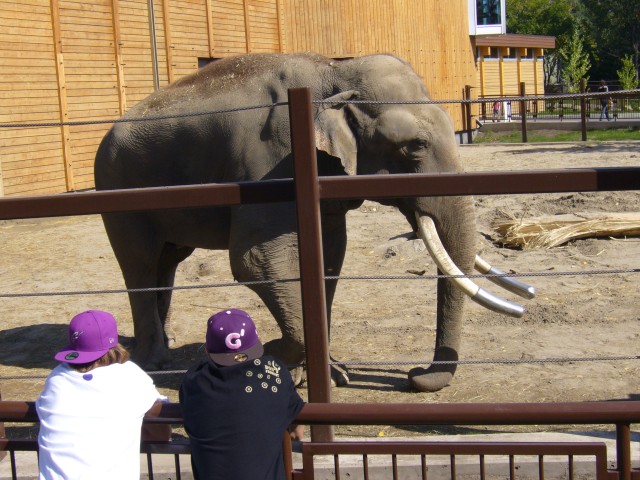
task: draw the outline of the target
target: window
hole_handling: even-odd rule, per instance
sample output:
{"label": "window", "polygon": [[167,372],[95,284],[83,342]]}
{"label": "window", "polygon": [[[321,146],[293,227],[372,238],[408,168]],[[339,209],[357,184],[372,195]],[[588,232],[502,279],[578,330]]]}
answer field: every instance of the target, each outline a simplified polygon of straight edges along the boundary
{"label": "window", "polygon": [[501,0],[476,0],[477,21],[477,25],[501,25]]}
{"label": "window", "polygon": [[500,50],[502,50],[502,58],[505,59],[510,59],[515,60],[517,57],[517,49],[513,47],[504,47]]}
{"label": "window", "polygon": [[506,19],[505,6],[506,0],[468,0],[469,31],[470,35],[499,34],[506,34]]}
{"label": "window", "polygon": [[531,48],[526,48],[524,52],[522,53],[521,58],[522,59],[533,59],[534,55],[533,54],[533,49]]}
{"label": "window", "polygon": [[198,69],[202,68],[208,65],[209,64],[221,59],[222,58],[207,58],[199,57],[198,60]]}

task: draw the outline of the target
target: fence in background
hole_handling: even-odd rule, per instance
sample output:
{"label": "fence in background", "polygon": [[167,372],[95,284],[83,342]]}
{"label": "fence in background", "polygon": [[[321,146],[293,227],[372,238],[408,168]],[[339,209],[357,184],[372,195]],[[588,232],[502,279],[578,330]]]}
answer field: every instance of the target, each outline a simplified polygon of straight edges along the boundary
{"label": "fence in background", "polygon": [[[464,100],[461,104],[464,121],[463,129],[467,134],[467,143],[473,143],[473,130],[486,123],[517,121],[521,123],[522,141],[527,143],[527,121],[580,121],[583,141],[587,140],[588,122],[601,121],[615,122],[622,121],[640,121],[640,90],[609,92],[605,94],[586,92],[584,80],[581,85],[581,92],[577,94],[534,96],[526,97],[526,84],[521,82],[519,96],[484,97],[472,99],[472,86],[465,86]],[[603,111],[602,99],[607,102],[607,112]]]}
{"label": "fence in background", "polygon": [[[525,100],[524,105],[527,118],[532,121],[543,120],[563,121],[568,120],[581,120],[581,99],[568,97],[570,98],[555,98],[548,100]],[[492,98],[480,104],[478,118],[481,122],[504,121],[522,121],[522,103],[518,101],[503,100]],[[612,91],[612,100],[609,105],[609,115],[610,121],[625,120],[640,120],[640,95],[621,95],[617,96]],[[600,99],[587,98],[585,104],[586,109],[585,114],[590,121],[599,121],[602,110]],[[498,111],[494,113],[493,104],[498,101]]]}

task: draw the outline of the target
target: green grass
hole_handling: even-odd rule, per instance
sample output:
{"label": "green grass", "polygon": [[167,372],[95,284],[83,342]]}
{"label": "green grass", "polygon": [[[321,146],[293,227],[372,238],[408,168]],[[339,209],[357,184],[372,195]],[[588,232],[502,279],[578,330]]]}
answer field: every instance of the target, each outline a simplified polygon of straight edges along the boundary
{"label": "green grass", "polygon": [[[570,142],[582,140],[582,133],[578,131],[538,130],[531,130],[527,132],[527,143],[552,142]],[[587,130],[587,141],[611,141],[640,140],[640,129],[621,129]],[[474,143],[522,143],[522,131],[498,132],[489,131],[479,133],[473,140]]]}

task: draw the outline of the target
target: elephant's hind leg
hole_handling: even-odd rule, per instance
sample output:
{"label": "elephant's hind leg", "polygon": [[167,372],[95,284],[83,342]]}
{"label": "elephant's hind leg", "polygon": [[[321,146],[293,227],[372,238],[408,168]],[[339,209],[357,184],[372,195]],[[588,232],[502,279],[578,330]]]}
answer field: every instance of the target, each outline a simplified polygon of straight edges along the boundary
{"label": "elephant's hind leg", "polygon": [[178,265],[193,253],[194,248],[188,247],[184,247],[173,244],[165,244],[162,250],[158,264],[158,286],[167,288],[162,290],[157,290],[157,303],[159,316],[164,332],[164,342],[167,347],[171,347],[176,341],[175,333],[172,327],[172,312],[171,303],[176,272]]}
{"label": "elephant's hind leg", "polygon": [[164,333],[159,314],[157,291],[148,289],[158,287],[158,270],[162,247],[151,222],[142,215],[125,213],[127,214],[103,214],[104,223],[112,248],[120,266],[128,293],[134,327],[135,343],[133,358],[141,367],[151,370],[161,368],[166,362],[168,357],[164,339]]}

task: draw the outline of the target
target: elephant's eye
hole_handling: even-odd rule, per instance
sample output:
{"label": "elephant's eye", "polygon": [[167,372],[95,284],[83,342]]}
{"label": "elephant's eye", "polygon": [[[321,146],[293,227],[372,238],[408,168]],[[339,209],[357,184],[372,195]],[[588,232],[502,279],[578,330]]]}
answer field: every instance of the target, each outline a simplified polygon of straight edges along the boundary
{"label": "elephant's eye", "polygon": [[401,154],[405,157],[410,158],[415,157],[421,154],[428,146],[428,142],[423,139],[412,139],[412,140],[404,144],[400,149]]}

